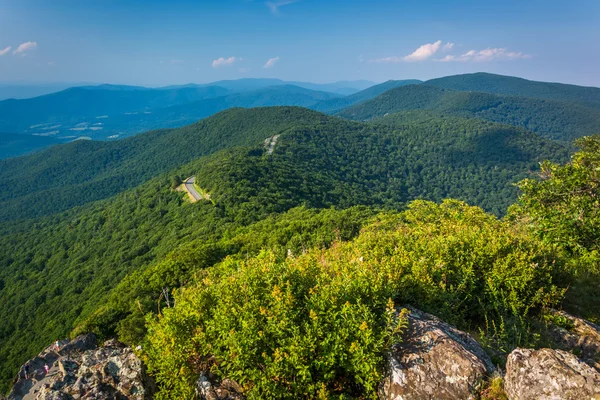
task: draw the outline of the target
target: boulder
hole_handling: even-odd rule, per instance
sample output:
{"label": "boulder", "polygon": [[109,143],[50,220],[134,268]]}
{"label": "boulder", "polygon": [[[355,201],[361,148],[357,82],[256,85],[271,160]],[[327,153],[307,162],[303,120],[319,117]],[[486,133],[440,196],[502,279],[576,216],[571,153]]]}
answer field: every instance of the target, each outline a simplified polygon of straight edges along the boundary
{"label": "boulder", "polygon": [[562,311],[552,310],[554,316],[562,319],[565,323],[563,327],[555,325],[551,325],[549,332],[551,337],[555,341],[559,348],[570,351],[577,355],[584,361],[595,368],[600,372],[600,326]]}
{"label": "boulder", "polygon": [[593,368],[570,353],[562,350],[544,349],[537,350],[520,348],[513,351],[508,357],[504,382],[504,388],[510,400],[579,400],[588,399],[593,400],[600,399],[600,374]]}
{"label": "boulder", "polygon": [[480,388],[485,378],[495,372],[495,368],[489,356],[471,336],[442,321],[436,317],[411,307],[407,307],[410,312],[408,319],[408,328],[402,343],[394,346],[389,354],[385,377],[379,388],[379,398],[384,399],[396,400],[451,399],[476,399]]}
{"label": "boulder", "polygon": [[196,383],[196,391],[200,399],[205,400],[239,400],[243,399],[242,390],[241,386],[236,382],[229,379],[225,379],[220,382],[216,379],[216,377],[210,374],[201,373]]}
{"label": "boulder", "polygon": [[[130,348],[114,340],[108,341],[101,346],[97,346],[95,335],[83,335],[71,341],[60,342],[60,350],[57,350],[55,345],[50,346],[34,359],[29,361],[29,366],[37,368],[30,379],[25,379],[22,370],[8,398],[12,400],[31,399],[41,400],[84,399],[129,399],[142,400],[151,398],[155,390],[153,382],[146,374],[145,367],[141,361]],[[47,375],[43,370],[44,363],[49,364],[50,370]],[[41,364],[41,372],[38,368]]]}

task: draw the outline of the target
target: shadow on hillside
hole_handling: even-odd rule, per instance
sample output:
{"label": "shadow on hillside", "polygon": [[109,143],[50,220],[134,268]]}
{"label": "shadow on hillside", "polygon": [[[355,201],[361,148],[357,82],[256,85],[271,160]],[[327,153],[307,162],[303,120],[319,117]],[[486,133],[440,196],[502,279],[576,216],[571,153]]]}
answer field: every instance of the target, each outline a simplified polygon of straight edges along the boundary
{"label": "shadow on hillside", "polygon": [[460,164],[466,165],[473,164],[484,166],[509,167],[514,167],[516,163],[533,163],[539,161],[537,156],[542,144],[539,140],[533,140],[527,137],[528,134],[511,129],[505,128],[489,130],[478,134],[464,134],[470,136],[462,140],[453,148],[448,149],[445,161],[453,165]]}

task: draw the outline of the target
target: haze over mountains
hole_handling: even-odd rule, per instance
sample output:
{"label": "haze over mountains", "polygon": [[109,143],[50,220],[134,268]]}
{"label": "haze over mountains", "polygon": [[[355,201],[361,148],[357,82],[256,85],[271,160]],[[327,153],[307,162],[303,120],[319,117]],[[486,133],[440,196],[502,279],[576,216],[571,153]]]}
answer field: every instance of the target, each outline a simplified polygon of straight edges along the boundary
{"label": "haze over mountains", "polygon": [[21,154],[34,148],[37,141],[40,148],[45,146],[50,140],[38,140],[34,137],[50,137],[62,142],[79,138],[101,140],[121,138],[151,129],[183,126],[231,107],[250,107],[280,105],[312,106],[316,103],[355,93],[373,84],[365,81],[318,84],[298,82],[286,82],[276,79],[243,79],[232,81],[222,81],[201,85],[193,84],[152,89],[143,87],[116,85],[83,86],[70,88],[63,91],[29,99],[0,101],[0,132],[32,135],[20,153],[13,142],[11,150],[0,153],[8,156]]}
{"label": "haze over mountains", "polygon": [[[153,129],[178,127],[187,125],[226,109],[237,107],[247,108],[269,106],[300,106],[331,114],[362,120],[380,117],[387,113],[415,109],[425,109],[466,117],[475,117],[519,126],[567,141],[598,129],[600,122],[596,109],[600,106],[600,89],[560,84],[528,81],[524,79],[481,73],[434,79],[423,83],[417,80],[390,81],[377,85],[364,81],[317,84],[298,82],[286,82],[275,79],[244,79],[232,81],[222,81],[202,85],[192,84],[152,89],[132,86],[107,85],[75,87],[59,92],[29,99],[0,101],[0,133],[28,135],[21,141],[9,140],[7,135],[0,146],[0,158],[14,156],[56,143],[79,139],[112,140],[129,136]],[[531,118],[529,108],[538,110]],[[343,110],[357,104],[357,108]]]}

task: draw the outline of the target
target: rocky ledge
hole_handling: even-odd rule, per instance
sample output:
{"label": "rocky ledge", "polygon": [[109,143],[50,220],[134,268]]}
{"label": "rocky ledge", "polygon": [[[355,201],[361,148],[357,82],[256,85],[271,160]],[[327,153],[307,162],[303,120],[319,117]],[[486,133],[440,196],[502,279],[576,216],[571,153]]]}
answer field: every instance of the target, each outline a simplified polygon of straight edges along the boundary
{"label": "rocky ledge", "polygon": [[[408,328],[401,343],[393,347],[387,356],[387,366],[384,379],[379,388],[379,399],[390,400],[433,399],[478,399],[491,378],[503,376],[503,372],[494,366],[489,357],[473,337],[431,315],[407,305],[409,311]],[[130,348],[112,339],[99,347],[95,335],[88,334],[50,346],[29,362],[29,376],[25,377],[25,365],[21,370],[8,400],[126,399],[144,400],[151,399],[156,387],[146,374],[143,363]],[[508,357],[502,386],[508,400],[577,400],[581,399],[600,400],[600,371],[598,362],[600,349],[600,328],[592,323],[556,310],[563,327],[549,326],[549,333],[557,349],[516,349]],[[243,400],[243,390],[239,384],[229,379],[220,379],[207,371],[199,375],[196,384],[196,398],[210,400]]]}
{"label": "rocky ledge", "polygon": [[[96,338],[93,334],[87,334],[70,341],[61,341],[47,348],[36,357],[28,362],[29,373],[26,377],[26,366],[22,367],[13,388],[8,397],[9,400],[53,400],[98,399],[129,399],[142,400],[152,398],[154,385],[146,374],[143,363],[130,348],[114,340],[107,341],[102,346],[98,346]],[[47,373],[44,366],[48,366]]]}

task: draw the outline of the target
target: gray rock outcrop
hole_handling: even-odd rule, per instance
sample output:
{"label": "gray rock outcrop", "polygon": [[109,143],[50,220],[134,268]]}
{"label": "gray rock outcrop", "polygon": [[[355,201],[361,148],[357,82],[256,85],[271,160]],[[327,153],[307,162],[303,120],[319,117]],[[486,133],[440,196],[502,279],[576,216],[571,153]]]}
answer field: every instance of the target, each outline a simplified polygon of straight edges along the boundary
{"label": "gray rock outcrop", "polygon": [[552,338],[561,349],[567,350],[576,354],[584,361],[595,368],[600,372],[600,326],[586,320],[574,316],[562,311],[553,310],[554,316],[564,319],[569,325],[568,329],[563,327],[553,326],[550,329],[550,334]]}
{"label": "gray rock outcrop", "polygon": [[[57,400],[96,399],[129,399],[142,400],[151,398],[154,388],[152,381],[147,377],[143,363],[130,348],[114,340],[107,341],[101,346],[97,346],[95,335],[90,334],[80,336],[73,340],[60,342],[59,346],[53,345],[47,348],[35,358],[29,361],[30,376],[26,378],[24,366],[20,371],[17,381],[8,397],[9,400]],[[49,371],[45,372],[44,365],[48,365]]]}
{"label": "gray rock outcrop", "polygon": [[595,400],[600,399],[600,374],[592,367],[582,361],[572,354],[562,350],[542,349],[538,350],[528,349],[516,349],[508,357],[504,382],[504,388],[510,400]]}
{"label": "gray rock outcrop", "polygon": [[495,368],[490,358],[477,342],[469,335],[442,321],[436,317],[411,307],[407,307],[410,311],[408,318],[409,326],[402,343],[394,346],[388,357],[388,364],[385,377],[379,389],[379,398],[388,400],[461,399],[475,399],[485,378],[494,373]]}
{"label": "gray rock outcrop", "polygon": [[205,400],[240,400],[244,398],[242,394],[242,389],[240,385],[234,381],[229,379],[225,379],[219,382],[215,377],[210,374],[201,373],[196,383],[196,391],[200,399]]}

